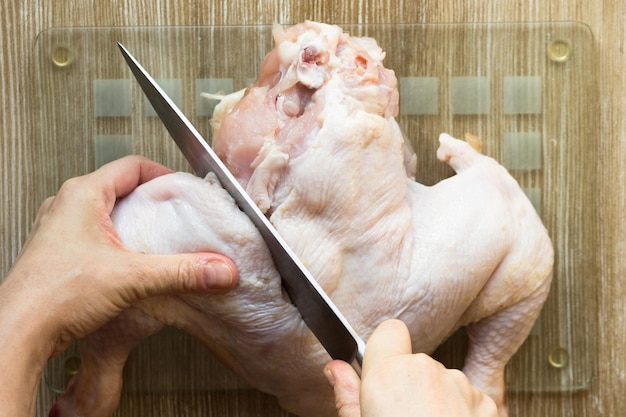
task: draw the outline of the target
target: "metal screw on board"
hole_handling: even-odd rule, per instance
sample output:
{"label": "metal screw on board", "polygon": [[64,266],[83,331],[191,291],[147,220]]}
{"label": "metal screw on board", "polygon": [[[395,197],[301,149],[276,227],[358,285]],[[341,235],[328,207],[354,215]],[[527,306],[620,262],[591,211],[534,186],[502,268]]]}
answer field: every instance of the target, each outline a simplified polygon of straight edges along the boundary
{"label": "metal screw on board", "polygon": [[81,361],[79,357],[75,356],[71,356],[66,359],[64,364],[64,368],[65,372],[69,375],[75,375],[79,370],[81,365]]}
{"label": "metal screw on board", "polygon": [[551,41],[548,47],[548,55],[551,60],[557,62],[564,62],[568,60],[571,54],[571,47],[570,43],[564,40],[560,39],[556,39]]}
{"label": "metal screw on board", "polygon": [[554,349],[549,353],[548,357],[548,361],[551,366],[558,369],[565,367],[569,361],[569,354],[567,350],[563,348],[559,347]]}
{"label": "metal screw on board", "polygon": [[59,45],[54,47],[51,53],[51,59],[54,65],[58,67],[66,67],[72,63],[74,59],[74,54],[73,50],[66,46]]}

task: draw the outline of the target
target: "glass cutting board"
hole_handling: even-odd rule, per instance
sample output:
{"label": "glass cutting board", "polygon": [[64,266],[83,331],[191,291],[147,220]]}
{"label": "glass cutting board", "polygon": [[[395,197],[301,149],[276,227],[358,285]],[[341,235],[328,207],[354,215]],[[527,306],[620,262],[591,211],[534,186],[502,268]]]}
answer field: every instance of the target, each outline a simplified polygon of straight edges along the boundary
{"label": "glass cutting board", "polygon": [[[540,214],[555,244],[555,274],[551,294],[531,335],[507,367],[508,390],[554,392],[587,389],[594,375],[599,237],[597,211],[597,161],[598,107],[593,36],[587,26],[573,22],[558,23],[343,25],[349,33],[374,37],[386,52],[385,66],[395,70],[400,86],[400,123],[418,154],[418,181],[431,185],[453,173],[435,158],[438,135],[443,131],[462,138],[467,131],[483,139],[483,152],[502,162],[519,182]],[[210,138],[209,119],[215,102],[202,97],[201,93],[231,92],[246,87],[256,76],[262,58],[272,47],[271,26],[229,26],[221,27],[138,27],[54,28],[41,32],[34,47],[37,90],[38,152],[32,157],[38,170],[39,197],[53,195],[65,179],[91,171],[108,161],[130,153],[139,153],[178,170],[190,170],[133,79],[116,46],[121,41],[169,93],[205,137]],[[125,391],[156,392],[164,390],[245,390],[248,386],[222,367],[196,341],[174,329],[167,329],[143,344],[130,360],[126,370]],[[44,374],[49,390],[62,392],[70,375],[80,366],[75,346],[49,363]],[[461,366],[465,347],[465,335],[460,331],[435,353],[448,366]]]}

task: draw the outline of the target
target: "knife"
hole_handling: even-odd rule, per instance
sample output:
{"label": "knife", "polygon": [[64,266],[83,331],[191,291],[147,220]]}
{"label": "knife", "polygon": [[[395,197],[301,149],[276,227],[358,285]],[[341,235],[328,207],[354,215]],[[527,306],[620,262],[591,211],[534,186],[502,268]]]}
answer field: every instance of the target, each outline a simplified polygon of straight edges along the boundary
{"label": "knife", "polygon": [[360,373],[365,344],[336,306],[286,243],[258,207],[200,134],[182,112],[158,85],[155,81],[122,44],[118,43],[121,52],[143,91],[198,177],[204,177],[210,172],[214,173],[224,188],[229,192],[243,212],[248,216],[259,231],[266,243],[290,300],[297,308],[306,324],[333,359],[338,359],[348,362]]}

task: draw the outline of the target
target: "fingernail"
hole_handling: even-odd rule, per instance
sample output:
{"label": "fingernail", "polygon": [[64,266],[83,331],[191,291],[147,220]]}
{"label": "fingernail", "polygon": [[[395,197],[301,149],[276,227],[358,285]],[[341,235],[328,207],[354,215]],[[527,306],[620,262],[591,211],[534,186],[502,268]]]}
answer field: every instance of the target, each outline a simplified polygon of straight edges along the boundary
{"label": "fingernail", "polygon": [[231,268],[228,264],[220,261],[209,261],[204,268],[204,282],[208,289],[218,289],[231,288],[233,281],[233,276]]}
{"label": "fingernail", "polygon": [[331,387],[334,388],[335,384],[335,380],[333,375],[330,369],[329,368],[325,368],[324,370],[324,374],[326,377]]}

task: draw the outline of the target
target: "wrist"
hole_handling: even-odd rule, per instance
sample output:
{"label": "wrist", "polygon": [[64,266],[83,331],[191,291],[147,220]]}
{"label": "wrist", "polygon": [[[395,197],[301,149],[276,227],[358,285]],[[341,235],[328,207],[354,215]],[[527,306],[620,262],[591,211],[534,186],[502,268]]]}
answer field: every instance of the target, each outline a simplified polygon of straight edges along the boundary
{"label": "wrist", "polygon": [[50,341],[40,311],[33,305],[29,305],[30,297],[20,297],[18,291],[14,291],[9,283],[0,284],[0,376],[2,383],[0,383],[0,402],[2,409],[0,416],[9,415],[34,415],[37,392],[45,364],[50,355],[54,342]]}

